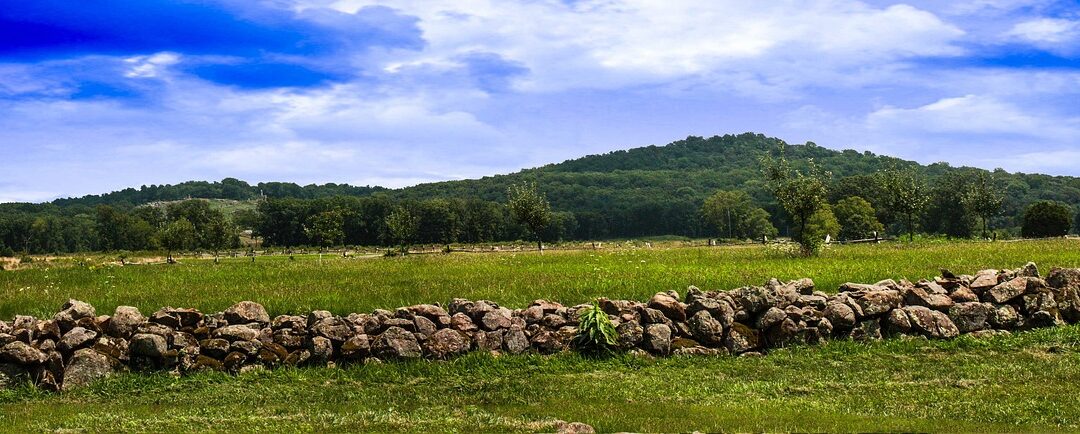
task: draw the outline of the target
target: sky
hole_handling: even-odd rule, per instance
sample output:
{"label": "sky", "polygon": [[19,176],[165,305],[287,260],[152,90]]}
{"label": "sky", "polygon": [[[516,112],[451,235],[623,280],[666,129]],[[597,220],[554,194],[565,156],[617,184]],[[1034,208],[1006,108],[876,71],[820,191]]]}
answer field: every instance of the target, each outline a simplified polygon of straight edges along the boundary
{"label": "sky", "polygon": [[608,151],[670,142],[681,138],[753,131],[797,143],[812,141],[827,148],[865,150],[925,162],[1080,176],[1080,0],[745,1],[627,0],[0,0],[0,202],[41,201],[148,185],[233,177],[253,182],[342,183],[399,187],[432,181],[481,177]]}

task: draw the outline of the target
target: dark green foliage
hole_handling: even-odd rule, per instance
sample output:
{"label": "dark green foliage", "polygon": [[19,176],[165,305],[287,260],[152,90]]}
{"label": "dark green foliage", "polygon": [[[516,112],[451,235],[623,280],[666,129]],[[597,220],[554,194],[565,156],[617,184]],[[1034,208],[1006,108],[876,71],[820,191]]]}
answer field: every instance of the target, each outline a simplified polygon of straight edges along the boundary
{"label": "dark green foliage", "polygon": [[705,200],[700,212],[702,220],[713,228],[719,237],[734,239],[759,239],[764,236],[773,237],[777,234],[777,230],[770,222],[768,212],[754,205],[749,195],[742,191],[719,191]]}
{"label": "dark green foliage", "polygon": [[874,238],[875,234],[879,236],[883,235],[884,229],[883,225],[877,220],[875,210],[869,202],[857,195],[839,200],[834,208],[834,214],[841,228],[839,234],[841,240],[853,240]]}
{"label": "dark green foliage", "polygon": [[585,353],[598,354],[610,354],[618,343],[618,336],[615,327],[606,313],[594,302],[592,305],[584,308],[578,312],[579,318],[578,332],[573,341],[575,347]]}
{"label": "dark green foliage", "polygon": [[1025,237],[1054,237],[1067,235],[1074,217],[1072,208],[1063,203],[1051,201],[1040,201],[1030,206],[1024,214],[1021,233]]}

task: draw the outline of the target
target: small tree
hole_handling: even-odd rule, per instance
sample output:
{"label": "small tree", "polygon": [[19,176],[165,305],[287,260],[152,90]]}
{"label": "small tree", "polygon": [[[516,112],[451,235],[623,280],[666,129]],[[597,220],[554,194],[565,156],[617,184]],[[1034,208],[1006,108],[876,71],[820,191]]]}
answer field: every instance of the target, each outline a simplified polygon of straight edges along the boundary
{"label": "small tree", "polygon": [[543,253],[543,232],[552,219],[550,206],[544,194],[538,191],[535,184],[526,182],[512,185],[507,189],[508,206],[515,220],[526,227],[536,238],[538,250]]}
{"label": "small tree", "polygon": [[194,226],[190,221],[182,217],[164,226],[162,233],[162,245],[167,249],[167,261],[171,263],[175,262],[173,258],[173,252],[189,250],[193,249],[197,243],[197,234]]}
{"label": "small tree", "polygon": [[841,231],[841,227],[836,218],[829,203],[823,203],[821,207],[810,217],[805,229],[807,238],[808,236],[816,240],[823,240],[827,237],[836,238]]}
{"label": "small tree", "polygon": [[969,184],[967,190],[962,197],[964,207],[981,220],[982,226],[982,238],[989,238],[989,220],[1000,213],[1004,205],[1004,195],[1003,191],[992,174],[985,172],[979,172]]}
{"label": "small tree", "polygon": [[235,228],[223,214],[218,214],[210,219],[205,225],[202,232],[204,245],[210,249],[214,255],[214,262],[218,263],[220,251],[230,247],[237,236]]}
{"label": "small tree", "polygon": [[883,202],[888,212],[905,223],[906,230],[909,236],[909,241],[913,241],[916,222],[924,209],[928,201],[927,187],[925,181],[915,168],[899,168],[895,166],[890,166],[876,174]]}
{"label": "small tree", "polygon": [[841,227],[839,237],[845,240],[865,239],[874,236],[875,232],[881,233],[885,228],[877,219],[876,212],[871,204],[860,196],[853,196],[839,200],[834,208],[834,214]]}
{"label": "small tree", "polygon": [[778,159],[774,159],[770,156],[764,156],[761,161],[768,187],[781,205],[792,219],[796,227],[793,237],[802,247],[805,254],[812,255],[818,253],[822,245],[823,240],[819,240],[807,233],[807,226],[811,218],[825,202],[827,191],[827,179],[832,176],[827,172],[820,170],[811,159],[809,163],[809,169],[805,174],[801,171],[793,170],[787,160],[782,156]]}
{"label": "small tree", "polygon": [[1067,205],[1059,202],[1049,201],[1040,201],[1029,206],[1024,214],[1021,232],[1024,237],[1058,237],[1067,235],[1073,220],[1073,210]]}
{"label": "small tree", "polygon": [[402,254],[408,254],[408,246],[415,237],[419,226],[419,219],[414,216],[407,208],[399,207],[386,216],[385,222],[389,235],[392,240],[400,245]]}

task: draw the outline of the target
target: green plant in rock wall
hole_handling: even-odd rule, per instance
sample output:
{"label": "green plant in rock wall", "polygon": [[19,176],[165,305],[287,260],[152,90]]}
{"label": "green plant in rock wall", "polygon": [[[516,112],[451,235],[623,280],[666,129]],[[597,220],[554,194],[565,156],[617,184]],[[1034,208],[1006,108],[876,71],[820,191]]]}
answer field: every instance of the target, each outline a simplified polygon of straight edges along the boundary
{"label": "green plant in rock wall", "polygon": [[578,333],[574,339],[574,347],[585,353],[599,355],[611,353],[618,343],[618,335],[614,325],[603,310],[595,302],[591,306],[583,308],[579,313],[579,324]]}

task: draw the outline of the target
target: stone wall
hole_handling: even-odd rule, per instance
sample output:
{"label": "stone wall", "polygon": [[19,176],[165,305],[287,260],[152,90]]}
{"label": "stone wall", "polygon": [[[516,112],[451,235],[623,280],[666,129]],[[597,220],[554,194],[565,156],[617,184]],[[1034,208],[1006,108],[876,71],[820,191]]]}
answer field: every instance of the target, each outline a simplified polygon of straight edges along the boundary
{"label": "stone wall", "polygon": [[[509,309],[493,302],[455,299],[445,306],[434,304],[340,316],[325,311],[270,317],[262,305],[244,300],[221,313],[205,314],[190,308],[163,308],[146,317],[137,308],[120,306],[110,315],[98,315],[93,305],[70,299],[51,320],[18,315],[11,321],[0,321],[0,388],[28,380],[48,390],[70,389],[123,370],[143,371],[164,370],[180,374],[203,370],[236,372],[287,365],[336,365],[408,359],[446,359],[471,351],[550,354],[573,349],[570,344],[577,331],[577,311],[586,305],[568,307],[539,299],[524,309]],[[597,301],[617,327],[621,349],[650,355],[757,355],[776,347],[834,339],[872,340],[902,335],[947,339],[963,334],[985,335],[1080,322],[1080,269],[1053,269],[1044,280],[1033,263],[1016,270],[984,270],[972,275],[955,275],[943,269],[942,277],[916,283],[887,280],[871,284],[844,283],[834,295],[817,291],[810,278],[716,292],[689,287],[685,299],[673,291],[658,293],[646,302],[602,299]]]}

